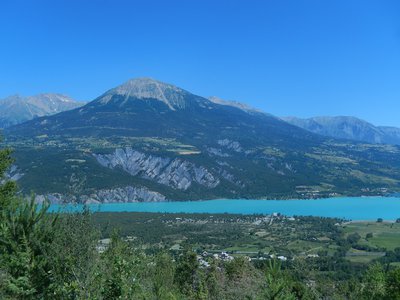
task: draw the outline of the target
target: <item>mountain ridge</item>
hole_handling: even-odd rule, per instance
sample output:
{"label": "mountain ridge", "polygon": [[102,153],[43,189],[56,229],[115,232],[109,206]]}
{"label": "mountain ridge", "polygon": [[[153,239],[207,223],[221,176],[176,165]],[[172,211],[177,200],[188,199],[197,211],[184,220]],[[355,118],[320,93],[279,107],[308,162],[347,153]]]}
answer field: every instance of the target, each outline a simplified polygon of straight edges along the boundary
{"label": "mountain ridge", "polygon": [[214,103],[224,105],[235,107],[243,110],[250,113],[263,113],[268,114],[247,104],[239,101],[231,100],[227,100],[220,98],[216,96],[211,96],[207,98],[207,99]]}
{"label": "mountain ridge", "polygon": [[217,103],[172,85],[149,79],[137,79],[128,81],[107,91],[84,106],[50,116],[42,117],[5,129],[6,144],[16,149],[16,169],[21,175],[18,182],[24,193],[34,191],[41,195],[58,195],[55,199],[76,199],[70,201],[115,201],[104,196],[121,199],[121,195],[133,193],[129,201],[145,201],[158,194],[157,199],[174,200],[193,200],[223,198],[309,198],[343,195],[373,195],[400,190],[400,147],[379,146],[332,139],[307,131],[266,113],[253,112],[231,103]]}
{"label": "mountain ridge", "polygon": [[350,116],[336,116],[334,117],[324,116],[309,118],[304,119],[295,117],[282,117],[283,120],[291,124],[317,134],[335,138],[346,139],[371,143],[400,145],[400,128],[385,126],[376,126],[364,120]]}
{"label": "mountain ridge", "polygon": [[75,108],[85,104],[74,100],[68,96],[62,94],[52,93],[40,93],[42,94],[24,97],[17,94],[1,99],[0,100],[0,127],[3,128],[25,122],[38,117],[50,115]]}

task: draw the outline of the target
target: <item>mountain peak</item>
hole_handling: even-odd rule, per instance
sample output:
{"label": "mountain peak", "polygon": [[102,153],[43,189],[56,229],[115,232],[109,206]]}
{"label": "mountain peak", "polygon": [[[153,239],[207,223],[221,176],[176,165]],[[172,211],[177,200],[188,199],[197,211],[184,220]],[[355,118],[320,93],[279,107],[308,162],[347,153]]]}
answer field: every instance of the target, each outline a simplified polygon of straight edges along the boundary
{"label": "mountain peak", "polygon": [[35,99],[39,99],[43,101],[47,100],[48,101],[52,101],[68,103],[76,103],[77,101],[66,95],[57,93],[42,93],[40,94],[28,97],[28,100]]}
{"label": "mountain peak", "polygon": [[186,91],[171,84],[166,83],[150,78],[135,78],[128,81],[108,91],[102,98],[102,102],[106,103],[110,100],[113,95],[121,95],[125,97],[124,104],[129,98],[144,99],[155,99],[160,101],[166,104],[171,110],[175,110],[181,108],[185,106],[185,102],[184,98],[191,93]]}
{"label": "mountain peak", "polygon": [[37,117],[52,115],[63,111],[73,109],[83,105],[85,103],[78,102],[67,96],[60,94],[44,93],[36,95],[25,97],[18,95],[13,95],[0,100],[0,128],[4,128],[30,120]]}

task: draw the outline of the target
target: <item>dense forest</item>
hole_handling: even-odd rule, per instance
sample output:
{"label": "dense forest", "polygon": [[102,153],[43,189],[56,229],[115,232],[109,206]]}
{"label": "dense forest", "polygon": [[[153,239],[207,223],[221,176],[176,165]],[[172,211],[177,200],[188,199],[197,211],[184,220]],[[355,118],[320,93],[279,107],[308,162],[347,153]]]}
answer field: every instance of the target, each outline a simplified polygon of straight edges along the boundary
{"label": "dense forest", "polygon": [[[39,205],[34,202],[34,196],[29,202],[18,196],[16,184],[6,180],[5,173],[12,162],[11,150],[5,149],[0,151],[0,170],[3,179],[0,190],[0,295],[1,299],[400,299],[400,269],[390,262],[391,257],[400,257],[398,248],[364,268],[357,268],[349,264],[343,264],[343,259],[339,253],[325,259],[325,264],[339,276],[314,276],[323,269],[322,259],[316,263],[303,259],[283,261],[273,257],[251,261],[247,256],[210,257],[203,260],[189,240],[180,251],[171,251],[169,247],[149,247],[148,240],[127,238],[127,234],[108,228],[104,230],[104,217],[93,214],[86,209],[75,213],[48,213],[48,205]],[[345,247],[361,238],[353,233],[342,241]],[[107,247],[100,247],[99,243],[105,236],[110,237]],[[335,231],[329,222],[321,223],[326,225],[333,233],[331,239],[335,238]],[[225,224],[223,230],[235,224]],[[142,225],[143,238],[146,231]]]}

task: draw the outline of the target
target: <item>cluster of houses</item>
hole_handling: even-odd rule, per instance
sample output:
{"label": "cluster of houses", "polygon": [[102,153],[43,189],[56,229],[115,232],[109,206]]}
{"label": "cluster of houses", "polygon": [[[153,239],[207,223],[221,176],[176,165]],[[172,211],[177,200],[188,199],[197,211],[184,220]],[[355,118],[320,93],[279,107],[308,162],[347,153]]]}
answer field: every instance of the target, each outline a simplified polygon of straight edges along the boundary
{"label": "cluster of houses", "polygon": [[290,221],[296,220],[292,217],[286,217],[278,213],[272,213],[272,214],[260,216],[246,216],[229,218],[225,218],[215,217],[212,215],[202,218],[196,219],[184,217],[177,217],[174,219],[169,219],[161,221],[167,224],[185,224],[189,223],[202,224],[212,223],[213,224],[236,223],[251,223],[255,225],[267,224],[271,224],[274,219],[286,219]]}
{"label": "cluster of houses", "polygon": [[228,262],[234,260],[234,257],[230,255],[226,252],[217,253],[211,254],[206,251],[202,251],[204,252],[200,254],[202,255],[197,255],[197,260],[201,267],[206,267],[206,268],[210,266],[210,263],[205,259],[210,258],[211,258],[215,260],[220,260],[226,262]]}
{"label": "cluster of houses", "polygon": [[[211,258],[215,260],[219,260],[227,262],[234,260],[234,257],[225,252],[210,254],[206,251],[205,250],[202,254],[197,256],[197,259],[201,267],[206,267],[206,268],[210,266],[210,264],[207,260],[207,258]],[[270,254],[270,255],[253,258],[247,257],[249,261],[257,260],[262,261],[264,260],[275,259],[279,260],[283,262],[287,261],[289,258],[285,256],[281,255]],[[317,254],[309,254],[305,256],[305,257],[309,259],[313,258],[317,258],[320,256]],[[291,258],[294,259],[296,258]]]}
{"label": "cluster of houses", "polygon": [[[206,251],[205,251],[199,255],[197,255],[197,260],[200,266],[206,268],[210,267],[210,263],[206,260],[210,258],[212,259],[227,262],[229,262],[235,259],[234,256],[229,255],[227,252],[224,252],[211,254]],[[261,257],[253,258],[247,257],[249,261],[256,260],[260,260],[277,259],[284,262],[288,260],[288,258],[282,255],[277,256],[273,254],[270,255],[266,257]],[[318,256],[314,256],[312,257],[316,257]],[[311,255],[308,256],[311,257]]]}
{"label": "cluster of houses", "polygon": [[386,195],[390,195],[390,191],[387,187],[383,187],[373,188],[365,187],[367,188],[361,188],[361,192],[366,193],[368,195],[373,194]]}

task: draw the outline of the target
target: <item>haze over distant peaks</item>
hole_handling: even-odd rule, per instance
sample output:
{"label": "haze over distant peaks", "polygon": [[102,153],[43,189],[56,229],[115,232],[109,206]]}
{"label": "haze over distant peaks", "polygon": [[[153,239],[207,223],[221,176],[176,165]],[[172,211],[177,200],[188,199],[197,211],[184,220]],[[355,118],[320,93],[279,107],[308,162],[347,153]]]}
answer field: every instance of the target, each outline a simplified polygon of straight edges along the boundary
{"label": "haze over distant peaks", "polygon": [[129,98],[157,100],[164,103],[172,110],[174,110],[185,107],[185,97],[190,94],[190,93],[171,84],[164,83],[150,78],[135,78],[137,79],[132,79],[108,91],[102,96],[100,101],[103,103],[108,103],[113,95],[119,95],[124,96],[126,102]]}
{"label": "haze over distant peaks", "polygon": [[376,126],[368,122],[355,117],[345,116],[337,116],[335,117],[316,117],[305,119],[294,117],[283,117],[282,119],[287,122],[317,134],[337,138],[354,140],[372,143],[395,144],[400,145],[400,129],[394,127]]}
{"label": "haze over distant peaks", "polygon": [[10,96],[0,100],[0,127],[3,128],[30,120],[37,117],[51,115],[78,107],[85,103],[78,102],[67,96],[60,94],[45,93],[32,96],[24,97],[17,95]]}

